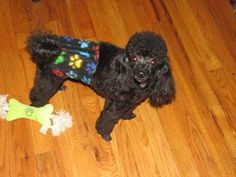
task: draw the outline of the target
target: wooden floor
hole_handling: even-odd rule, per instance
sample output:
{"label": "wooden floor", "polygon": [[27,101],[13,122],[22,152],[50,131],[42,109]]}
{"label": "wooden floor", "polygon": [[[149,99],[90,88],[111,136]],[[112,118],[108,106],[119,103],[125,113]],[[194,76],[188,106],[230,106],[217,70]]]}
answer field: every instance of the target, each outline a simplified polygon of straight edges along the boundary
{"label": "wooden floor", "polygon": [[137,118],[131,121],[121,121],[115,128],[112,135],[114,141],[106,142],[96,133],[94,125],[103,105],[103,99],[99,97],[91,90],[77,83],[66,82],[67,90],[59,93],[51,100],[56,110],[64,109],[73,115],[73,127],[55,139],[49,132],[45,137],[38,132],[40,125],[35,122],[23,119],[12,122],[0,121],[0,177],[236,177],[236,17],[233,16],[231,7],[227,0],[63,0],[43,0],[37,3],[33,3],[29,0],[0,0],[0,94],[8,94],[10,98],[15,98],[29,105],[28,93],[32,86],[35,69],[25,49],[25,41],[30,32],[35,29],[45,29],[59,34],[95,40],[104,40],[112,42],[123,47],[134,32],[146,30],[154,31],[161,34],[166,40],[169,50],[169,55],[176,83],[177,92],[176,99],[172,104],[156,109],[152,108],[147,101],[139,106],[135,111]]}

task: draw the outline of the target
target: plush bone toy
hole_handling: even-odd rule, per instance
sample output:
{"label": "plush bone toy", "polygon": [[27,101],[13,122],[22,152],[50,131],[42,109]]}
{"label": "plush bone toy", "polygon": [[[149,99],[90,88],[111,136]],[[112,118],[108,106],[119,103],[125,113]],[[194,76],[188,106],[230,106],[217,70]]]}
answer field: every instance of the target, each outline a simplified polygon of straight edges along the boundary
{"label": "plush bone toy", "polygon": [[7,96],[0,96],[0,117],[4,118],[8,121],[12,121],[17,119],[24,118],[34,120],[38,122],[42,125],[40,131],[42,134],[46,134],[47,130],[50,128],[52,131],[53,136],[57,136],[67,128],[70,128],[72,125],[72,118],[70,114],[63,111],[60,111],[55,114],[51,114],[53,113],[53,106],[52,104],[48,104],[42,107],[35,107],[26,105],[21,103],[15,99],[10,99],[8,104],[7,101]]}

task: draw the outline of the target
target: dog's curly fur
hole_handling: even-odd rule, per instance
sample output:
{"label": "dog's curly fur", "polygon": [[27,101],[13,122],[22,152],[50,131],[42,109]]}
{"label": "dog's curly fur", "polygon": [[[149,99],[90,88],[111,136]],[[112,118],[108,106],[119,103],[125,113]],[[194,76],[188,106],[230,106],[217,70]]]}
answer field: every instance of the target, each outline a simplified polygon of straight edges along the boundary
{"label": "dog's curly fur", "polygon": [[[175,94],[175,86],[171,71],[167,54],[167,48],[163,39],[158,35],[152,32],[140,32],[135,34],[129,39],[128,43],[124,49],[107,42],[100,42],[100,50],[99,63],[96,72],[93,76],[89,86],[100,95],[105,98],[105,103],[104,108],[99,117],[96,124],[96,128],[98,132],[106,140],[112,140],[110,135],[116,123],[121,119],[131,119],[135,117],[133,110],[143,101],[148,98],[152,106],[161,106],[171,101]],[[33,106],[41,106],[47,103],[52,96],[61,88],[65,79],[58,77],[52,73],[49,64],[58,56],[61,51],[58,42],[59,36],[48,33],[38,33],[30,36],[27,43],[27,48],[37,66],[34,86],[30,93],[30,98]]]}

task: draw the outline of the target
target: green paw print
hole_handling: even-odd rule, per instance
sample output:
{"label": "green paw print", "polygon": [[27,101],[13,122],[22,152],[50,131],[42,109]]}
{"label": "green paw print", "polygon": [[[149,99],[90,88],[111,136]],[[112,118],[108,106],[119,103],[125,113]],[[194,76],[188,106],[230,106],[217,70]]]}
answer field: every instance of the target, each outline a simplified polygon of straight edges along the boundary
{"label": "green paw print", "polygon": [[77,69],[81,67],[82,61],[79,56],[79,55],[76,54],[70,57],[69,67],[70,65],[73,69]]}
{"label": "green paw print", "polygon": [[64,56],[65,52],[61,52],[59,56],[58,56],[54,62],[54,63],[58,65],[59,64],[64,62],[65,60],[63,54]]}

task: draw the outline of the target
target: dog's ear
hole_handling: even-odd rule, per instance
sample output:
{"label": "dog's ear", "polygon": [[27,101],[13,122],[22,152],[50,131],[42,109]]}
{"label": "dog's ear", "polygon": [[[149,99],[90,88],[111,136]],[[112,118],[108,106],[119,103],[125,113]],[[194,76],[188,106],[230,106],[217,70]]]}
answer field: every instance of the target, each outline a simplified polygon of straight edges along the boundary
{"label": "dog's ear", "polygon": [[173,77],[171,73],[169,64],[168,63],[164,63],[166,64],[161,65],[156,71],[152,80],[150,86],[151,93],[149,99],[152,106],[161,106],[170,102],[174,98],[175,94],[175,85]]}
{"label": "dog's ear", "polygon": [[126,76],[127,72],[127,62],[126,58],[127,58],[125,54],[119,54],[118,56],[117,54],[111,64],[111,71],[115,72],[114,73],[114,75],[121,75],[125,74]]}
{"label": "dog's ear", "polygon": [[119,95],[121,90],[123,91],[128,90],[130,89],[130,85],[132,85],[132,76],[130,71],[126,60],[126,56],[123,54],[119,54],[115,56],[115,57],[112,61],[109,67],[109,79],[106,79],[102,82],[106,83],[103,85],[108,85],[110,86],[106,88],[106,91],[115,97]]}

